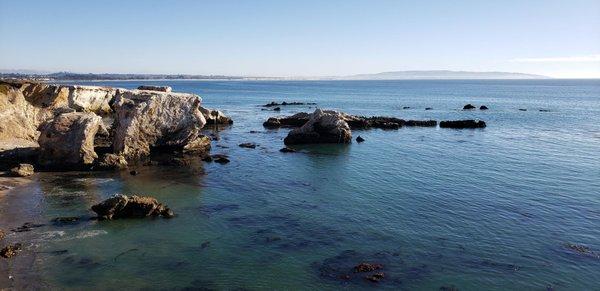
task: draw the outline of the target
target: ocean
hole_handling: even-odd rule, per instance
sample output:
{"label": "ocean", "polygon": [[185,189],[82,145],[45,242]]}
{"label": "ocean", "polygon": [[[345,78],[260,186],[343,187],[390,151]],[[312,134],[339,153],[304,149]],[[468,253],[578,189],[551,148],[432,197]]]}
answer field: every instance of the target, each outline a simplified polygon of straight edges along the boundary
{"label": "ocean", "polygon": [[[359,290],[371,288],[418,290],[599,290],[600,284],[600,80],[549,80],[446,80],[365,81],[131,81],[83,82],[79,84],[134,88],[142,84],[171,85],[174,91],[200,94],[204,107],[219,109],[234,119],[234,124],[217,132],[221,140],[214,141],[211,152],[229,154],[230,164],[205,163],[186,166],[136,167],[140,175],[133,176],[126,172],[95,172],[39,173],[33,182],[14,190],[0,200],[0,221],[6,230],[30,221],[44,225],[22,233],[11,233],[7,239],[26,242],[23,255],[3,264],[17,280],[27,280],[26,286],[60,289],[295,290]],[[279,153],[289,129],[267,130],[261,125],[268,117],[315,111],[315,107],[339,110],[350,114],[391,116],[407,119],[481,119],[487,123],[486,129],[456,129],[405,127],[398,130],[353,130],[353,137],[362,136],[366,142],[347,145],[302,145],[296,153]],[[52,218],[64,216],[92,217],[90,206],[116,193],[150,195],[165,203],[178,215],[172,219],[132,219],[109,221],[84,220],[74,224],[53,223]],[[378,282],[367,281],[362,273],[354,273],[353,267],[361,262],[380,263],[385,277]],[[283,106],[281,112],[268,111],[259,106],[274,101],[314,102],[318,105]],[[489,106],[488,110],[461,110],[466,103]],[[255,150],[237,147],[244,141],[259,144]],[[569,243],[590,248],[584,253],[572,250]]]}

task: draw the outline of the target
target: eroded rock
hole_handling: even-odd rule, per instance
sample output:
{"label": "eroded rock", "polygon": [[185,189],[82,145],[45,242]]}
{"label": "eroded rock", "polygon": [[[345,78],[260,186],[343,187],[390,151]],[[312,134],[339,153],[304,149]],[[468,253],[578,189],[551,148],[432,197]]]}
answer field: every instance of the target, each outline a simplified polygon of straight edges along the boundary
{"label": "eroded rock", "polygon": [[33,165],[29,164],[19,164],[18,166],[13,168],[10,170],[10,174],[15,177],[28,177],[33,175],[34,173],[34,169]]}
{"label": "eroded rock", "polygon": [[118,194],[98,204],[92,206],[92,210],[97,214],[99,218],[109,220],[123,218],[142,218],[152,216],[161,216],[167,218],[173,217],[174,215],[170,209],[164,205],[158,202],[155,198],[144,196],[138,196],[134,195],[130,196]]}
{"label": "eroded rock", "polygon": [[91,165],[98,157],[94,149],[94,138],[99,129],[102,127],[102,118],[93,113],[74,112],[62,114],[50,121],[40,126],[41,133],[38,142],[40,146],[40,152],[39,161],[40,165],[54,167],[75,167]]}
{"label": "eroded rock", "polygon": [[284,140],[285,145],[301,144],[324,143],[350,143],[352,138],[351,132],[350,128],[344,119],[341,113],[334,111],[324,111],[317,108],[308,121],[304,125],[289,132],[288,136]]}
{"label": "eroded rock", "polygon": [[437,121],[435,120],[409,120],[404,123],[405,126],[416,127],[433,127],[437,126]]}
{"label": "eroded rock", "polygon": [[114,107],[116,112],[113,149],[114,153],[122,155],[128,160],[149,156],[151,149],[185,150],[190,151],[205,148],[206,142],[201,138],[200,131],[207,121],[199,110],[201,97],[193,94],[134,90],[123,92],[116,97]]}
{"label": "eroded rock", "polygon": [[207,125],[229,125],[233,124],[233,120],[225,115],[224,113],[218,110],[209,109],[202,107],[199,108],[205,119]]}

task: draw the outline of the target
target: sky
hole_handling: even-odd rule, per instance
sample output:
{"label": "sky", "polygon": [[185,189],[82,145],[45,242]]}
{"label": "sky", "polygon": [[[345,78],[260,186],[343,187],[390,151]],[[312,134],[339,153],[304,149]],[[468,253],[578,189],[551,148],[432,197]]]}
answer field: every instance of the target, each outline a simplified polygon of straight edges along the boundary
{"label": "sky", "polygon": [[54,0],[50,1],[0,0],[0,69],[18,69],[104,73],[217,74],[243,76],[334,76],[406,70],[438,70],[497,71],[530,73],[563,78],[600,78],[600,0],[436,1],[320,0],[284,1],[253,0],[190,1],[182,0],[163,1],[107,0],[83,1]]}

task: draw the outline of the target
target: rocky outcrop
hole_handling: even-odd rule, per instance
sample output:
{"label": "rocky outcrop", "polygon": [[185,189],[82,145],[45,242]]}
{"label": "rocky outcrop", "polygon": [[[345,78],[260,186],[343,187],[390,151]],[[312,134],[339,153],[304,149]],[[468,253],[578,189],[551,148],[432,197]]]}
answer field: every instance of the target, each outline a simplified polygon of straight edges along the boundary
{"label": "rocky outcrop", "polygon": [[287,137],[283,140],[286,145],[301,144],[326,143],[350,143],[352,138],[350,127],[343,117],[341,113],[334,111],[324,111],[320,109],[316,109],[314,113],[312,113],[310,119],[304,125],[289,132]]}
{"label": "rocky outcrop", "polygon": [[34,169],[33,165],[29,164],[19,164],[19,165],[11,169],[10,172],[11,176],[16,177],[28,177],[33,175],[34,173]]}
{"label": "rocky outcrop", "polygon": [[203,107],[199,107],[200,111],[204,117],[207,125],[229,125],[233,124],[233,120],[225,115],[224,113],[218,110],[214,110],[205,108]]}
{"label": "rocky outcrop", "polygon": [[479,120],[456,120],[454,121],[441,121],[440,123],[440,127],[443,128],[466,129],[464,128],[485,128],[487,124],[483,121]]}
{"label": "rocky outcrop", "polygon": [[69,107],[81,112],[93,112],[99,115],[106,115],[112,112],[110,105],[111,101],[114,99],[118,92],[118,89],[108,87],[90,86],[68,86],[69,93],[68,97]]}
{"label": "rocky outcrop", "polygon": [[7,258],[11,258],[15,256],[21,251],[22,247],[23,246],[19,243],[15,243],[17,244],[9,245],[0,250],[0,257]]}
{"label": "rocky outcrop", "polygon": [[172,88],[169,86],[158,86],[146,85],[142,85],[137,88],[138,90],[157,91],[162,92],[166,92],[168,93],[172,91]]}
{"label": "rocky outcrop", "polygon": [[40,126],[41,133],[38,141],[40,148],[39,164],[43,166],[66,168],[91,165],[98,157],[94,149],[94,138],[97,132],[103,127],[101,117],[93,113],[74,112],[62,114]]}
{"label": "rocky outcrop", "polygon": [[38,127],[43,123],[60,114],[78,111],[83,112],[92,112],[100,114],[108,114],[112,111],[109,105],[118,89],[93,86],[73,86],[53,85],[33,82],[19,81],[0,81],[0,129],[0,141],[15,140],[23,140],[31,142],[36,142],[39,136]]}
{"label": "rocky outcrop", "polygon": [[128,167],[128,163],[124,157],[120,155],[112,154],[108,153],[110,154],[107,154],[103,155],[98,164],[99,169],[125,169]]}
{"label": "rocky outcrop", "polygon": [[463,110],[469,110],[477,108],[473,105],[471,104],[467,104],[463,106]]}
{"label": "rocky outcrop", "polygon": [[408,120],[405,122],[405,126],[416,127],[433,127],[437,126],[437,121],[435,120]]}
{"label": "rocky outcrop", "polygon": [[107,220],[123,218],[142,218],[152,216],[161,216],[167,218],[173,217],[174,215],[170,209],[164,205],[158,202],[155,198],[143,196],[138,196],[134,195],[130,196],[118,194],[98,204],[92,206],[92,210],[97,214],[99,218]]}
{"label": "rocky outcrop", "polygon": [[204,149],[206,145],[206,139],[199,133],[206,121],[199,109],[201,98],[195,94],[177,93],[171,93],[151,91],[132,90],[121,92],[114,101],[114,108],[116,112],[114,128],[114,137],[113,150],[115,154],[123,155],[128,160],[149,156],[151,149],[187,150],[191,152]]}
{"label": "rocky outcrop", "polygon": [[288,102],[284,101],[280,103],[278,103],[273,101],[262,106],[265,107],[272,107],[283,106],[302,105],[316,105],[316,103],[306,102],[308,103],[302,102]]}
{"label": "rocky outcrop", "polygon": [[310,113],[301,112],[291,116],[285,117],[274,117],[268,118],[268,120],[263,123],[263,126],[267,128],[291,127],[299,127],[305,124],[310,119]]}
{"label": "rocky outcrop", "polygon": [[486,106],[485,105],[481,105],[479,109],[482,110],[487,110],[490,109]]}

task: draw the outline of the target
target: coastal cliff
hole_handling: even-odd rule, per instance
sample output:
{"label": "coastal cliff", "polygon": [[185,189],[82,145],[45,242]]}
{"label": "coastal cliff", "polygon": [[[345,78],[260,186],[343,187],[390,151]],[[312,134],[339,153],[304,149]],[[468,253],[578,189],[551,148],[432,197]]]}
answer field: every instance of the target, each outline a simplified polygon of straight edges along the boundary
{"label": "coastal cliff", "polygon": [[177,93],[162,89],[152,90],[152,87],[132,90],[113,87],[56,85],[25,81],[0,80],[0,117],[3,121],[0,125],[0,158],[3,168],[8,168],[18,161],[33,162],[48,168],[72,168],[91,167],[98,163],[99,156],[95,151],[102,143],[106,148],[102,153],[120,156],[131,162],[148,156],[155,150],[165,150],[192,153],[201,156],[207,155],[210,148],[210,139],[200,132],[209,119],[212,123],[231,124],[232,120],[219,111],[200,107],[202,100],[198,95],[187,93]]}

